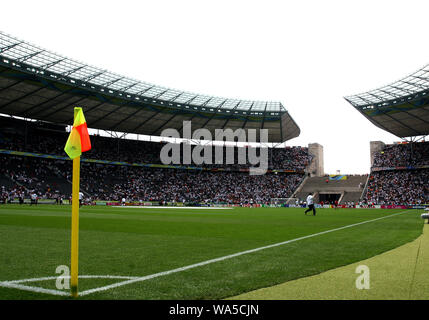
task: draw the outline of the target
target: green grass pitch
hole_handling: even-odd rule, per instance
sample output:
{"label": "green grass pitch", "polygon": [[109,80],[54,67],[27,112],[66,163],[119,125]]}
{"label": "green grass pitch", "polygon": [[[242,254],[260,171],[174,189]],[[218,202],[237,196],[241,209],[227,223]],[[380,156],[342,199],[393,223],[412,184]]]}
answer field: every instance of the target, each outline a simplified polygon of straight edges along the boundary
{"label": "green grass pitch", "polygon": [[[327,270],[369,258],[413,240],[421,234],[423,221],[418,210],[409,210],[403,214],[393,215],[405,210],[347,209],[319,209],[316,216],[304,215],[304,208],[236,208],[229,210],[112,208],[111,207],[82,207],[80,211],[79,275],[100,275],[142,277],[273,244],[382,217],[386,218],[327,233],[182,271],[82,296],[80,299],[222,299],[253,290],[320,273]],[[71,206],[40,205],[36,207],[3,204],[0,208],[0,282],[7,281],[58,276],[55,271],[59,265],[70,265],[70,238]],[[72,299],[67,297],[0,287],[0,299]],[[123,279],[83,278],[79,280],[79,292],[124,281]],[[56,290],[55,280],[28,282],[24,285]]]}

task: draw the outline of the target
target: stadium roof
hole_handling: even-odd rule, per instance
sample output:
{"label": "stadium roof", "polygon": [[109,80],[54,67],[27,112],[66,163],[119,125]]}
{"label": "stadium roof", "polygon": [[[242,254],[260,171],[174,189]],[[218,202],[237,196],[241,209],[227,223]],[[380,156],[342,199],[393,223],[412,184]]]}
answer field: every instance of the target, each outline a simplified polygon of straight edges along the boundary
{"label": "stadium roof", "polygon": [[424,135],[429,134],[429,65],[427,65],[416,72],[404,78],[389,85],[364,93],[345,97],[345,99],[374,124],[379,127],[401,138]]}
{"label": "stadium roof", "polygon": [[299,135],[300,129],[284,107],[280,102],[254,101],[223,98],[198,94],[162,87],[116,74],[112,72],[85,64],[48,51],[0,32],[0,113],[60,123],[71,124],[73,106],[83,106],[89,127],[98,129],[150,135],[160,135],[163,129],[170,128],[181,130],[183,120],[192,120],[192,129],[206,128],[214,132],[214,129],[262,128],[269,129],[269,142],[283,142]]}

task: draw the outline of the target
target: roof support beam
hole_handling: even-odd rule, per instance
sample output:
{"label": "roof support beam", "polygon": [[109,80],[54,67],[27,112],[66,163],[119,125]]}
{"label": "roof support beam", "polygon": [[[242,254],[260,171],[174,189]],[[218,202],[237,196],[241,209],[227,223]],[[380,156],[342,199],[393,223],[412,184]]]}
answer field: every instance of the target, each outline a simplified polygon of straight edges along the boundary
{"label": "roof support beam", "polygon": [[[263,118],[260,129],[262,130],[264,126],[266,114],[267,106],[268,106],[268,102],[266,102],[264,110]],[[281,122],[281,117],[280,120]]]}
{"label": "roof support beam", "polygon": [[[226,103],[227,99],[225,99],[222,103],[217,106],[212,116],[204,123],[202,127],[205,127],[216,115],[219,109]],[[207,104],[209,101],[206,102],[206,103]]]}
{"label": "roof support beam", "polygon": [[56,109],[52,111],[46,115],[42,116],[48,118],[54,114],[58,112],[60,112],[69,107],[73,105],[74,104],[76,104],[83,100],[87,98],[86,96],[85,96],[64,106],[59,109]]}
{"label": "roof support beam", "polygon": [[197,95],[195,95],[195,96],[185,102],[184,104],[189,104],[199,96]]}
{"label": "roof support beam", "polygon": [[24,42],[20,42],[16,43],[6,46],[0,48],[0,54],[5,52],[23,43]]}
{"label": "roof support beam", "polygon": [[[168,119],[160,126],[149,135],[153,135],[159,130],[163,127],[174,118],[178,115],[178,113],[174,113],[173,116],[172,116]],[[206,101],[204,105],[205,105],[213,98],[210,98],[210,99]],[[180,131],[182,129],[183,125],[183,123],[181,127]],[[182,107],[182,111],[184,109],[183,105]],[[190,119],[192,120],[192,119],[194,116]],[[203,127],[205,126],[204,124]]]}
{"label": "roof support beam", "polygon": [[[242,129],[244,129],[249,117],[250,117],[250,114],[248,114],[246,117],[246,119],[243,124],[242,127]],[[250,107],[247,111],[248,112],[246,113],[250,113],[252,108],[254,104],[254,103],[253,101]]]}
{"label": "roof support beam", "polygon": [[107,71],[101,71],[103,72],[98,72],[88,76],[82,79],[79,80],[83,82],[88,82],[92,80],[105,73]]}
{"label": "roof support beam", "polygon": [[134,101],[127,101],[127,102],[120,105],[116,108],[111,111],[105,115],[96,120],[91,123],[92,127],[94,125],[103,119],[116,112],[123,107],[132,103]]}
{"label": "roof support beam", "polygon": [[165,90],[157,94],[150,98],[154,99],[157,99],[161,96],[168,91],[168,90],[169,89]]}
{"label": "roof support beam", "polygon": [[109,81],[105,83],[101,84],[101,86],[107,87],[123,79],[124,79],[124,77],[120,77],[120,78]]}
{"label": "roof support beam", "polygon": [[119,126],[124,122],[135,116],[140,112],[145,110],[146,108],[144,107],[139,108],[141,109],[136,110],[136,111],[125,118],[116,123],[107,130],[113,130],[117,127]]}
{"label": "roof support beam", "polygon": [[428,89],[427,85],[426,87],[422,85],[417,83],[413,83],[403,80],[400,81],[409,85],[418,87],[425,90],[426,89]]}
{"label": "roof support beam", "polygon": [[63,76],[69,76],[74,73],[86,67],[85,65],[79,67],[63,72],[65,73],[60,74]]}
{"label": "roof support beam", "polygon": [[[414,91],[410,90],[406,88],[402,88],[392,85],[391,86],[391,87],[403,92],[405,92],[407,95],[417,93]],[[392,92],[392,93],[389,94],[391,94],[396,96],[400,98],[404,97],[402,96],[404,95],[398,95]],[[379,89],[381,90],[379,91],[382,91],[386,93],[388,93],[384,90]]]}
{"label": "roof support beam", "polygon": [[176,112],[175,114],[165,121],[163,124],[159,126],[154,130],[150,133],[150,135],[154,135],[157,131],[164,127],[164,126],[174,118],[178,115],[177,114]]}
{"label": "roof support beam", "polygon": [[29,59],[30,59],[35,56],[36,56],[41,53],[44,52],[43,50],[41,51],[32,53],[22,57],[21,57],[16,60],[20,62],[24,62]]}
{"label": "roof support beam", "polygon": [[16,102],[34,94],[35,94],[49,86],[47,85],[45,85],[35,90],[25,94],[24,95],[12,100],[1,106],[0,105],[0,110],[1,110],[10,105]]}
{"label": "roof support beam", "polygon": [[[21,80],[14,82],[14,83],[7,86],[3,88],[0,88],[0,92],[1,92],[10,88],[25,81],[26,80]],[[0,71],[0,74],[4,73],[7,69]]]}
{"label": "roof support beam", "polygon": [[[204,127],[208,122],[214,118],[217,113],[218,110],[225,104],[228,99],[226,99],[220,103],[216,108],[215,112],[213,114],[206,122],[203,126]],[[194,112],[192,116],[188,121],[193,121],[191,120],[195,118],[194,117],[198,115],[198,112]],[[180,132],[183,128],[183,123],[182,125],[178,131]],[[205,102],[207,104],[210,100],[209,98],[209,100]],[[184,108],[182,105],[182,110],[184,110]]]}
{"label": "roof support beam", "polygon": [[141,127],[149,121],[153,119],[154,117],[166,109],[164,108],[162,108],[162,109],[158,111],[153,115],[149,118],[144,121],[140,124],[131,130],[131,132],[134,132],[141,128]]}
{"label": "roof support beam", "polygon": [[43,102],[36,104],[22,112],[18,114],[18,116],[29,117],[29,112],[30,112],[35,109],[51,101],[52,100],[67,94],[73,89],[70,89],[65,92],[61,92],[60,94],[53,97]]}
{"label": "roof support beam", "polygon": [[[155,85],[151,85],[153,86],[150,86],[147,88],[140,91],[136,93],[136,95],[140,96],[142,95],[151,89],[155,87]],[[148,96],[147,98],[149,98]]]}
{"label": "roof support beam", "polygon": [[231,112],[231,113],[228,117],[224,124],[223,123],[222,129],[224,129],[231,118],[233,117],[234,113],[236,110],[241,101],[239,101],[234,107],[234,108],[230,110]]}
{"label": "roof support beam", "polygon": [[125,93],[127,89],[128,90],[135,86],[139,84],[139,82],[135,82],[137,83],[134,83],[130,85],[128,85],[124,87],[117,89],[120,91],[124,91]]}
{"label": "roof support beam", "polygon": [[41,66],[40,68],[45,69],[45,70],[50,68],[60,63],[65,60],[67,59],[64,58],[56,61],[54,61]]}
{"label": "roof support beam", "polygon": [[169,102],[173,102],[184,93],[182,92],[180,92],[180,93],[169,100]]}

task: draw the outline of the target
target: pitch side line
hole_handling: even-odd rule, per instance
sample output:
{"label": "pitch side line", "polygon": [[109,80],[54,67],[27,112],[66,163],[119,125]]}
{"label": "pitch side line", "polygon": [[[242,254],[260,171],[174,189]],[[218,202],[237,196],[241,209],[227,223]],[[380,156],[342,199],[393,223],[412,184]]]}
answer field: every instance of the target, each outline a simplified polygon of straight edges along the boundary
{"label": "pitch side line", "polygon": [[[39,293],[44,293],[53,295],[66,296],[70,296],[70,292],[51,289],[47,289],[39,287],[23,285],[20,283],[33,282],[37,282],[51,280],[56,280],[59,276],[50,276],[48,277],[34,278],[8,281],[0,282],[0,287],[12,288],[27,291]],[[137,277],[124,276],[104,275],[79,275],[79,279],[125,279],[129,280],[139,278]],[[70,279],[70,276],[61,277],[65,279]]]}
{"label": "pitch side line", "polygon": [[162,272],[125,281],[109,285],[80,292],[79,295],[82,296],[88,295],[93,293],[107,290],[134,283],[148,280],[163,276],[169,275],[175,273],[218,262],[233,258],[247,254],[252,253],[271,248],[280,246],[294,242],[329,233],[376,221],[388,218],[402,214],[412,210],[408,210],[401,212],[382,217],[361,222],[337,228],[301,237],[253,249],[248,250],[225,256],[182,267],[167,271]]}
{"label": "pitch side line", "polygon": [[186,210],[190,209],[205,210],[230,210],[234,208],[230,207],[184,207],[176,206],[178,207],[166,206],[114,206],[116,207],[112,207],[112,209],[122,208],[127,209],[177,209]]}
{"label": "pitch side line", "polygon": [[39,293],[43,293],[47,294],[63,296],[70,296],[70,293],[65,291],[54,290],[37,287],[22,285],[9,282],[5,281],[7,282],[0,282],[0,287],[10,288]]}
{"label": "pitch side line", "polygon": [[[28,279],[16,280],[1,282],[0,283],[1,284],[3,283],[16,284],[28,282],[37,282],[51,280],[55,280],[59,278],[60,277],[64,279],[70,279],[70,276],[47,276],[49,277],[32,278]],[[127,280],[139,278],[140,277],[126,276],[104,275],[79,275],[80,280],[81,279],[127,279]]]}

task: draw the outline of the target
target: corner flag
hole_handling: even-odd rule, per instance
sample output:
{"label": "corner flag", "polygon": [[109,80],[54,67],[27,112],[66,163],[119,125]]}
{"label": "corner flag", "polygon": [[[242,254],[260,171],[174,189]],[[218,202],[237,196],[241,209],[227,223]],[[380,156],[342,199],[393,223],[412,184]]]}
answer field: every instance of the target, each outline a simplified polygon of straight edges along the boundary
{"label": "corner flag", "polygon": [[82,109],[82,108],[75,107],[74,112],[74,120],[73,127],[70,133],[69,137],[67,141],[64,150],[72,160],[73,159],[81,155],[81,153],[87,151],[91,149],[91,145],[86,122]]}
{"label": "corner flag", "polygon": [[80,156],[82,153],[91,149],[91,145],[86,122],[83,113],[82,108],[76,107],[74,109],[74,123],[64,149],[67,154],[73,161],[72,195],[72,212],[71,235],[71,275],[70,280],[71,294],[74,298],[78,296],[78,256],[79,222],[79,197],[80,175]]}

